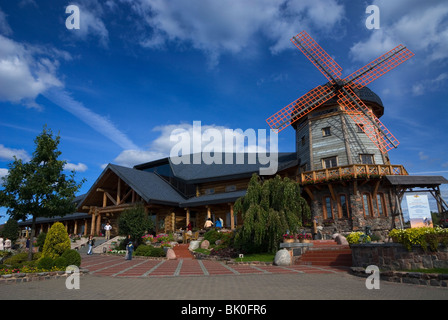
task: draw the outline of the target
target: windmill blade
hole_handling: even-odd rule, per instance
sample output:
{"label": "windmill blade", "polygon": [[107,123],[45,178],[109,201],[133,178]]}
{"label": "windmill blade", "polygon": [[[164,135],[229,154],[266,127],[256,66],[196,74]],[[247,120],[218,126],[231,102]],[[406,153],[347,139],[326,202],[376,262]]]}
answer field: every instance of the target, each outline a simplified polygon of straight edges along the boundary
{"label": "windmill blade", "polygon": [[313,89],[298,99],[288,105],[267,119],[266,121],[272,129],[278,129],[278,133],[279,132],[298,120],[311,111],[324,103],[330,99],[335,96],[335,94],[331,86],[327,85],[322,85]]}
{"label": "windmill blade", "polygon": [[294,44],[324,75],[330,82],[334,84],[338,80],[340,79],[342,69],[330,55],[322,48],[320,46],[309,34],[304,31],[293,37],[291,40]]}
{"label": "windmill blade", "polygon": [[352,119],[365,133],[375,145],[379,148],[382,153],[386,153],[390,150],[397,147],[400,143],[385,126],[349,87],[343,87],[338,96],[338,103]]}
{"label": "windmill blade", "polygon": [[415,55],[408,49],[402,45],[398,45],[398,46],[353,73],[344,79],[344,83],[349,84],[359,89],[360,89],[404,62],[410,58]]}

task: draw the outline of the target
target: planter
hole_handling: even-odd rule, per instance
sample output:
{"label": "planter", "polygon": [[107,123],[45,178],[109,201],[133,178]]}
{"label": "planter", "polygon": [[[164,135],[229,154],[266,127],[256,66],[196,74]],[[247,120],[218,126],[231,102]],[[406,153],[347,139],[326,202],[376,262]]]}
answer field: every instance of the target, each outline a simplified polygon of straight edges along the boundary
{"label": "planter", "polygon": [[306,239],[302,239],[301,238],[300,243],[311,243],[311,240]]}
{"label": "planter", "polygon": [[285,239],[284,238],[283,243],[294,243],[295,241],[295,239]]}

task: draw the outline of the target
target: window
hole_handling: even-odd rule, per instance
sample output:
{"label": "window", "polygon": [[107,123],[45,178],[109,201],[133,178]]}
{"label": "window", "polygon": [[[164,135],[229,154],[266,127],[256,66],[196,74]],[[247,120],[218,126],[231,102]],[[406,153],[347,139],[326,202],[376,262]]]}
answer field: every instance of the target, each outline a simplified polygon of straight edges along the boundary
{"label": "window", "polygon": [[376,207],[378,214],[378,216],[386,216],[386,209],[385,202],[385,198],[383,193],[377,193],[376,202]]}
{"label": "window", "polygon": [[322,128],[322,135],[323,137],[330,136],[331,134],[331,128],[329,127],[324,127],[326,128]]}
{"label": "window", "polygon": [[349,216],[349,207],[347,199],[347,196],[344,194],[338,196],[338,203],[339,217],[342,218],[348,218]]}
{"label": "window", "polygon": [[374,161],[374,155],[372,154],[359,154],[360,158],[361,164],[375,164]]}
{"label": "window", "polygon": [[229,185],[225,187],[225,192],[231,192],[236,191],[236,185]]}
{"label": "window", "polygon": [[330,196],[326,196],[325,198],[324,196],[324,218],[327,219],[331,219],[333,218],[332,203],[331,198]]}
{"label": "window", "polygon": [[205,189],[205,194],[208,195],[214,194],[215,192],[214,188],[207,188],[209,189]]}
{"label": "window", "polygon": [[365,217],[369,216],[373,217],[373,210],[372,205],[371,198],[370,194],[366,193],[365,192],[362,196],[362,198],[364,214]]}
{"label": "window", "polygon": [[327,168],[336,167],[337,165],[337,158],[335,155],[334,157],[324,158],[322,160],[322,164],[323,168]]}
{"label": "window", "polygon": [[364,133],[364,124],[356,124],[358,134],[359,133]]}

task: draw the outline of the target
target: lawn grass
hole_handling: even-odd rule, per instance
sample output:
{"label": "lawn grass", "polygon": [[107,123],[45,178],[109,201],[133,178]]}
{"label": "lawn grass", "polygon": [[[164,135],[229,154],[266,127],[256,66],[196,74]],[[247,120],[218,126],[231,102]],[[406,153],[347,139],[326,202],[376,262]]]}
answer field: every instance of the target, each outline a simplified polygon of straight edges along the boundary
{"label": "lawn grass", "polygon": [[245,254],[243,258],[236,258],[235,260],[239,262],[239,261],[246,262],[256,261],[265,262],[273,262],[275,257],[275,254],[273,253],[259,253],[255,254]]}

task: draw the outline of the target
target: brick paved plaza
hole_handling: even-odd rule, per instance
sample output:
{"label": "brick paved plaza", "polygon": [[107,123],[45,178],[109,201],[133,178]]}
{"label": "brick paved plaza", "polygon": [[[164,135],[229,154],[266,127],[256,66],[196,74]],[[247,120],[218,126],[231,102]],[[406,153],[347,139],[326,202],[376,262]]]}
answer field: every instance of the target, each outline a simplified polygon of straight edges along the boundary
{"label": "brick paved plaza", "polygon": [[448,299],[448,288],[403,284],[381,281],[380,290],[366,288],[364,278],[351,275],[345,269],[315,266],[301,266],[281,267],[269,265],[226,265],[220,262],[190,259],[168,260],[135,259],[126,262],[123,257],[94,255],[83,258],[82,266],[89,269],[89,273],[80,277],[80,289],[66,289],[65,278],[21,283],[4,284],[0,286],[0,300],[22,300],[27,299],[50,300],[190,300],[198,301],[209,300],[246,300],[247,302],[259,300],[329,300],[333,299],[344,300],[405,300]]}

